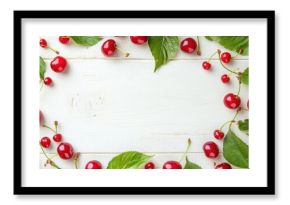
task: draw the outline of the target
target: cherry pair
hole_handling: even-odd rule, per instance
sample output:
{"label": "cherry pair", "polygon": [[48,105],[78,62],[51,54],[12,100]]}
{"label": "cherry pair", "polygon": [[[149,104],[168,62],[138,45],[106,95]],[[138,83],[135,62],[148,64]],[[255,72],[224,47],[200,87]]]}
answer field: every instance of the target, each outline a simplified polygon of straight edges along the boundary
{"label": "cherry pair", "polygon": [[[67,61],[64,57],[60,56],[55,57],[53,60],[52,60],[50,64],[51,68],[54,72],[59,72],[57,73],[64,72],[66,69],[67,65]],[[43,83],[48,86],[51,86],[53,82],[53,81],[50,77],[46,77],[43,79]]]}
{"label": "cherry pair", "polygon": [[[231,61],[232,57],[230,53],[228,52],[222,52],[224,53],[219,54],[221,52],[219,51],[218,51],[219,56],[220,55],[220,58],[222,62],[227,64],[228,63]],[[211,67],[210,60],[206,61],[204,61],[202,65],[205,70],[209,70]],[[216,54],[216,53],[217,52],[213,53]]]}
{"label": "cherry pair", "polygon": [[[211,141],[204,143],[203,149],[205,154],[208,158],[214,158],[218,157],[219,153],[219,150],[217,144]],[[227,163],[222,163],[218,165],[214,168],[217,169],[232,169],[231,165]],[[222,137],[223,139],[223,133],[218,132],[219,137]]]}
{"label": "cherry pair", "polygon": [[[59,144],[57,148],[57,152],[60,158],[67,160],[72,159],[75,153],[74,153],[72,145],[69,143],[63,142]],[[102,167],[101,163],[100,162],[96,160],[91,160],[93,161],[90,161],[86,164],[85,169],[101,169]],[[43,137],[40,142],[41,146],[45,148],[49,148],[51,143],[51,140],[47,137]],[[58,134],[54,136],[54,140],[59,140],[61,139],[61,135],[59,134]]]}
{"label": "cherry pair", "polygon": [[[60,56],[55,57],[51,62],[50,65],[51,69],[55,72],[60,73],[65,71],[67,67],[67,61],[64,57]],[[48,86],[51,86],[53,82],[53,80],[49,77],[45,77],[43,80],[44,84]]]}
{"label": "cherry pair", "polygon": [[[65,160],[70,159],[73,157],[73,153],[74,155],[73,149],[70,143],[63,142],[58,145],[57,150],[58,154],[60,157],[61,158]],[[51,144],[51,141],[49,137],[44,137],[42,138],[41,138],[40,142],[41,146],[45,148],[49,148]]]}
{"label": "cherry pair", "polygon": [[[180,163],[176,161],[170,161],[166,162],[163,166],[163,169],[182,169],[182,167]],[[231,165],[228,163],[224,162],[224,163],[219,164],[215,166],[215,169],[232,169]],[[155,168],[155,164],[153,162],[149,162],[145,165],[145,169],[153,169]]]}
{"label": "cherry pair", "polygon": [[[231,57],[232,58],[230,53],[226,52],[225,52],[221,54],[220,57],[221,61],[225,63],[229,63],[231,61]],[[204,61],[202,64],[202,66],[204,69],[205,70],[210,70],[211,68],[211,64],[209,59],[208,61]],[[221,81],[224,83],[229,83],[230,81],[230,77],[226,74],[225,74],[221,76]],[[217,52],[213,53],[216,54],[216,53]]]}
{"label": "cherry pair", "polygon": [[[171,160],[166,162],[163,165],[163,169],[182,169],[182,165],[179,162]],[[147,165],[146,163],[144,168],[147,169],[155,169],[155,164],[152,162],[148,162]]]}
{"label": "cherry pair", "polygon": [[[129,53],[123,50],[119,47],[117,45],[116,41],[112,39],[108,39],[103,43],[101,47],[102,53],[106,56],[111,56],[115,54],[116,50],[118,50],[122,53],[123,53],[125,57],[128,57],[129,55]],[[146,43],[148,41],[148,37],[146,36],[130,36],[130,40],[135,44],[141,45]]]}
{"label": "cherry pair", "polygon": [[[42,139],[41,137],[40,144],[45,148],[49,148],[51,144],[51,141],[49,137],[43,137]],[[53,140],[56,142],[60,142],[62,139],[62,135],[59,133],[58,133],[53,136]]]}

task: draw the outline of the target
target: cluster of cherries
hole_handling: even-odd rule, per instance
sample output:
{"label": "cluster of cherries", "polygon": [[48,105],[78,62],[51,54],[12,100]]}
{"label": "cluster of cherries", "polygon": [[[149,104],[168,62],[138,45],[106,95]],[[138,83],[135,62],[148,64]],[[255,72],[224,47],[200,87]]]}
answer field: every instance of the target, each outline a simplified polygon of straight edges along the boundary
{"label": "cluster of cherries", "polygon": [[[238,94],[236,95],[232,93],[227,93],[224,97],[223,101],[225,106],[230,109],[237,109],[237,113],[241,110],[240,106],[241,104],[241,100]],[[209,158],[215,158],[219,155],[219,151],[218,147],[216,143],[212,141],[208,141],[210,142],[206,142],[203,146],[203,148],[205,155]],[[231,62],[232,58],[231,54],[229,52],[225,52],[221,53],[220,49],[215,53],[218,53],[220,61],[223,67],[232,72],[236,74],[236,76],[239,81],[239,87],[241,83],[240,80],[240,74],[242,73],[237,73],[230,70],[226,68],[222,63],[227,64]],[[222,129],[223,128],[214,130],[213,134],[216,140],[222,140],[224,137],[224,131],[223,133]],[[231,165],[227,163],[222,163],[218,165],[217,164],[216,169],[231,169]],[[229,75],[225,74],[221,76],[221,81],[224,83],[228,83],[230,80]],[[204,62],[203,63],[202,65],[205,70],[209,70],[211,67],[209,60]],[[247,102],[247,107],[249,110],[249,99]],[[231,120],[229,123],[233,123],[234,121],[235,120]],[[222,127],[227,123],[227,121]]]}
{"label": "cluster of cherries", "polygon": [[[187,38],[183,40],[182,40],[180,44],[180,48],[182,52],[188,53],[192,53],[196,52],[197,55],[200,55],[200,52],[198,48],[198,44],[195,39],[191,38]],[[203,148],[205,155],[209,158],[215,158],[218,156],[219,152],[218,146],[213,142],[211,141],[204,144]],[[170,160],[172,161],[168,161],[163,164],[163,169],[182,169],[182,165],[178,161],[174,161]],[[231,165],[227,163],[222,163],[215,166],[216,169],[231,169]],[[154,169],[155,167],[154,162],[150,162],[146,164],[144,168],[147,169]],[[231,55],[229,58],[226,54],[230,54],[226,52],[222,54],[222,59],[224,59],[224,62],[230,62]],[[224,83],[229,82],[230,78],[226,74],[222,76],[222,80]],[[208,62],[204,62],[203,65],[204,69],[209,70],[211,66],[212,65]],[[229,107],[231,107],[230,103],[229,102]]]}
{"label": "cluster of cherries", "polygon": [[[75,153],[71,144],[67,142],[62,142],[62,134],[58,133],[57,134],[57,129],[58,123],[56,120],[54,124],[55,125],[55,129],[53,129],[44,124],[44,119],[43,115],[41,111],[39,111],[39,120],[40,126],[48,128],[54,132],[53,141],[57,143],[58,143],[57,150],[58,155],[61,159],[65,160],[69,160],[72,159],[77,160],[79,153]],[[86,164],[85,169],[101,169],[102,167],[101,163],[99,161],[95,160],[91,160]],[[42,147],[47,149],[51,147],[51,140],[49,137],[45,136],[40,139],[40,144]],[[48,163],[53,164],[55,165],[56,164],[50,160],[52,159],[48,159]]]}
{"label": "cluster of cherries", "polygon": [[[47,42],[44,38],[40,38],[40,47],[49,49],[57,54],[59,56],[57,56],[51,61],[50,66],[53,71],[59,73],[61,73],[65,71],[67,67],[67,61],[64,57],[59,55],[61,53],[60,52],[49,46]],[[130,54],[119,47],[118,48],[116,41],[112,39],[108,39],[102,44],[101,49],[102,53],[106,56],[111,56],[115,54],[117,50],[118,50],[126,56],[127,58]],[[146,36],[130,36],[130,40],[135,44],[140,45],[144,44],[148,41],[148,37]],[[59,36],[59,42],[63,44],[69,44],[70,42],[70,37],[68,36]],[[43,83],[48,86],[52,85],[53,81],[50,77],[46,77],[43,79]]]}
{"label": "cluster of cherries", "polygon": [[[229,93],[224,96],[224,105],[229,108],[232,109],[236,109],[240,106],[241,102],[241,100],[239,96],[232,93]],[[226,64],[230,63],[233,58],[229,52],[223,52],[222,54],[220,50],[217,50],[211,57],[217,53],[218,53],[220,61],[223,67],[225,67],[227,70],[232,72],[236,74],[238,79],[240,78],[240,73],[237,73],[230,70],[226,68],[223,64],[223,63]],[[209,70],[211,69],[210,58],[208,61],[204,61],[202,64],[202,66],[205,70]],[[221,81],[224,83],[228,83],[230,82],[230,78],[228,74],[223,74],[221,77]]]}
{"label": "cluster of cherries", "polygon": [[[130,54],[119,47],[114,39],[108,39],[102,44],[101,49],[102,53],[106,56],[113,56],[116,52],[118,50],[122,53],[123,53],[125,57],[128,57],[129,55]],[[148,37],[146,36],[130,36],[130,39],[132,43],[139,45],[145,44],[148,41]]]}
{"label": "cluster of cherries", "polygon": [[[216,143],[212,141],[207,141],[203,146],[203,150],[205,154],[208,158],[217,158],[219,154],[219,149]],[[224,98],[224,104],[227,108],[231,109],[235,109],[239,107],[241,103],[240,97],[239,96],[232,93],[228,93]],[[218,52],[220,56],[220,60],[224,63],[228,64],[231,60],[231,54],[227,52],[222,53]],[[216,139],[221,141],[224,137],[224,133],[222,130],[218,129],[216,130],[215,130],[213,134]],[[216,165],[215,169],[232,169],[231,165],[225,162],[220,164]],[[228,83],[230,80],[229,75],[225,74],[221,76],[221,79],[223,83]],[[211,63],[210,65],[209,61],[204,61],[202,65],[205,70],[209,70],[211,67]]]}
{"label": "cluster of cherries", "polygon": [[[51,61],[50,65],[51,69],[55,72],[60,73],[65,71],[67,66],[67,61],[64,57],[58,55],[61,54],[56,50],[50,47],[45,39],[41,38],[43,39],[40,39],[40,47],[44,48],[48,48],[49,49],[56,53],[58,56],[57,56]],[[68,44],[70,40],[71,39],[67,36],[60,36],[59,39],[60,42],[64,44]],[[48,86],[51,86],[53,82],[53,81],[50,77],[46,77],[43,79],[43,83]]]}
{"label": "cluster of cherries", "polygon": [[[210,59],[217,53],[218,53],[220,61],[223,67],[225,67],[228,71],[232,71],[231,70],[227,69],[222,63],[226,64],[230,63],[233,58],[229,52],[223,52],[222,54],[220,50],[219,50],[213,54],[210,58],[209,60],[202,62],[202,66],[204,70],[210,70],[212,66],[210,62]],[[236,109],[241,110],[240,106],[241,104],[241,100],[239,96],[232,93],[227,93],[224,97],[223,101],[225,106],[230,109]],[[219,149],[216,143],[212,141],[207,141],[203,146],[203,150],[207,158],[217,158],[219,154]],[[196,50],[197,46],[197,44],[195,40],[191,38],[187,38],[182,41],[180,45],[181,50],[187,53],[192,53]],[[222,140],[224,137],[224,132],[220,129],[216,129],[213,134],[214,136],[217,140]],[[232,168],[230,164],[225,162],[215,166],[216,169],[230,169]],[[228,74],[223,74],[221,77],[221,81],[224,83],[228,83],[230,82],[230,78]],[[236,74],[240,84],[240,73],[232,72]],[[249,100],[247,103],[247,107],[249,110]],[[232,122],[234,121],[229,121]]]}

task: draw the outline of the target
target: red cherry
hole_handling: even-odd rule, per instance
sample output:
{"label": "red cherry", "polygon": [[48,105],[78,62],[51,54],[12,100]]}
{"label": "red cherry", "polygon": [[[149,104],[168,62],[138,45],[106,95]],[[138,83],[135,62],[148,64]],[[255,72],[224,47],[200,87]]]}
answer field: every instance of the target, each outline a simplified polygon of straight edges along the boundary
{"label": "red cherry", "polygon": [[90,161],[86,164],[85,169],[102,169],[102,166],[100,162],[96,160],[91,160],[93,161]]}
{"label": "red cherry", "polygon": [[228,83],[230,81],[230,77],[226,74],[225,74],[221,76],[221,81],[224,83]]}
{"label": "red cherry", "polygon": [[103,43],[101,48],[104,55],[108,56],[112,56],[115,53],[116,49],[116,45],[117,47],[115,40],[111,39],[106,40],[104,43]]}
{"label": "red cherry", "polygon": [[52,83],[52,79],[49,77],[45,77],[43,81],[45,85],[50,86]]}
{"label": "red cherry", "polygon": [[58,51],[48,46],[47,41],[44,39],[40,39],[40,46],[43,48],[47,48],[51,50],[57,54],[58,56],[59,52]]}
{"label": "red cherry", "polygon": [[47,41],[44,39],[40,39],[40,46],[43,48],[47,47]]}
{"label": "red cherry", "polygon": [[220,130],[215,130],[214,133],[214,137],[219,140],[220,140],[224,138],[224,133]]}
{"label": "red cherry", "polygon": [[215,168],[216,169],[232,169],[231,165],[227,163],[220,163],[222,164],[218,164]]}
{"label": "red cherry", "polygon": [[192,53],[196,50],[197,46],[197,45],[196,41],[192,38],[187,38],[183,40],[182,40],[180,44],[180,49],[185,52],[188,53]]}
{"label": "red cherry", "polygon": [[58,133],[59,134],[55,134],[53,137],[53,140],[56,142],[60,142],[62,139],[62,135]]}
{"label": "red cherry", "polygon": [[70,40],[70,37],[68,36],[59,36],[59,39],[60,43],[64,44],[68,44]]}
{"label": "red cherry", "polygon": [[168,161],[164,163],[163,168],[164,169],[182,169],[182,167],[180,163],[176,161]]}
{"label": "red cherry", "polygon": [[231,54],[229,52],[225,52],[221,54],[221,60],[225,63],[229,63],[231,60]]}
{"label": "red cherry", "polygon": [[203,146],[203,150],[205,154],[208,158],[216,158],[219,154],[219,149],[217,145],[217,144],[212,141],[210,141],[206,142]]}
{"label": "red cherry", "polygon": [[43,115],[41,111],[39,111],[39,123],[41,127],[43,124]]}
{"label": "red cherry", "polygon": [[155,168],[155,164],[152,162],[148,162],[147,165],[146,163],[144,168],[147,169],[154,169]]}
{"label": "red cherry", "polygon": [[204,61],[202,64],[202,65],[205,70],[209,70],[211,68],[211,64],[207,61]]}
{"label": "red cherry", "polygon": [[55,57],[51,62],[50,65],[52,70],[56,72],[64,72],[67,66],[67,61],[64,57],[60,56]]}
{"label": "red cherry", "polygon": [[71,159],[72,158],[74,154],[72,145],[68,143],[62,142],[62,144],[61,142],[57,148],[58,156],[59,154],[60,158],[64,159],[65,160]]}
{"label": "red cherry", "polygon": [[224,105],[229,108],[231,109],[235,109],[239,107],[241,103],[241,100],[239,96],[232,94],[234,93],[230,93],[226,95],[225,94],[224,101]]}
{"label": "red cherry", "polygon": [[148,41],[148,37],[146,36],[130,36],[131,41],[135,44],[139,44],[140,45],[146,43]]}
{"label": "red cherry", "polygon": [[41,137],[40,144],[41,146],[45,148],[49,148],[51,144],[51,141],[49,137],[43,137],[42,139]]}

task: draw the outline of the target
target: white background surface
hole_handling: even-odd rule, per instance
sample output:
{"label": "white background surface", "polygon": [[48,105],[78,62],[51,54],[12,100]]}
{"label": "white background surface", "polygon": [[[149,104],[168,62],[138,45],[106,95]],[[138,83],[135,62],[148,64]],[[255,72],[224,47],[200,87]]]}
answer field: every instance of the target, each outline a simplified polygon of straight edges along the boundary
{"label": "white background surface", "polygon": [[[12,68],[13,20],[12,9],[89,9],[93,7],[89,4],[78,4],[55,1],[51,1],[44,7],[40,7],[38,1],[30,2],[19,2],[11,1],[5,5],[1,5],[1,23],[2,27],[1,36],[3,40],[1,53],[3,65],[1,67],[2,72],[1,91],[3,98],[1,102],[1,123],[3,146],[2,145],[1,180],[1,200],[8,204],[56,204],[61,203],[65,204],[94,203],[110,204],[114,203],[135,204],[150,204],[159,203],[174,204],[182,202],[204,204],[243,204],[247,203],[264,204],[284,204],[289,202],[288,188],[289,182],[289,167],[287,151],[289,142],[287,135],[288,131],[289,101],[288,87],[289,69],[287,69],[288,61],[288,48],[286,43],[289,35],[288,19],[290,18],[287,9],[287,5],[279,4],[273,1],[263,2],[262,6],[258,0],[255,4],[253,1],[244,1],[239,5],[239,9],[277,9],[277,25],[276,29],[277,37],[277,67],[276,71],[278,76],[277,85],[277,101],[278,103],[277,108],[278,118],[276,119],[277,129],[276,139],[277,139],[277,174],[276,182],[277,186],[277,196],[268,196],[264,197],[258,196],[245,196],[241,197],[231,196],[216,196],[212,197],[196,196],[163,197],[161,196],[149,197],[134,197],[129,196],[121,197],[102,197],[98,196],[68,197],[63,196],[55,197],[33,197],[29,196],[23,197],[18,197],[12,196],[12,127]],[[154,9],[236,9],[235,5],[231,5],[231,1],[198,2],[184,3],[180,1],[171,4],[167,3],[168,6],[161,4],[154,4]],[[136,3],[130,4],[131,8],[124,1],[114,4],[110,3],[110,7],[99,2],[95,5],[94,9],[141,9],[140,7],[135,7]],[[151,4],[143,4],[142,9],[150,9],[153,8]],[[281,137],[284,132],[284,138]],[[281,67],[284,63],[284,68]]]}

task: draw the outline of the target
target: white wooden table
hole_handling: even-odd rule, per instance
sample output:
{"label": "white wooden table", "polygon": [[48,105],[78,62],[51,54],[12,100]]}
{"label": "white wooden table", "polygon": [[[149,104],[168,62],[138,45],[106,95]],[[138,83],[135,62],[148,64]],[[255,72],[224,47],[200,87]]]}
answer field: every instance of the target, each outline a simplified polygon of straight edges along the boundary
{"label": "white wooden table", "polygon": [[[46,76],[50,76],[54,82],[53,87],[44,87],[40,93],[40,107],[45,117],[45,123],[52,126],[54,120],[58,120],[60,124],[59,131],[63,136],[65,141],[70,142],[76,151],[81,153],[79,160],[79,167],[83,168],[88,161],[94,159],[100,161],[105,168],[112,157],[121,152],[133,150],[155,155],[152,161],[156,163],[157,168],[161,168],[163,163],[168,160],[175,160],[179,161],[187,146],[187,139],[191,137],[192,143],[188,156],[190,160],[198,164],[203,168],[214,168],[214,163],[224,162],[221,152],[217,159],[207,159],[203,153],[202,146],[208,140],[216,141],[222,153],[222,141],[214,140],[213,131],[218,128],[225,122],[232,119],[235,112],[225,107],[223,103],[223,96],[230,92],[237,93],[238,81],[232,78],[230,84],[223,84],[219,77],[226,72],[221,66],[216,56],[212,61],[212,69],[206,72],[200,64],[206,59],[218,48],[225,51],[222,47],[201,37],[201,56],[179,52],[175,59],[154,73],[154,61],[147,44],[139,46],[132,44],[128,37],[113,37],[122,48],[130,53],[129,57],[125,58],[120,54],[113,57],[104,57],[100,48],[102,42],[89,48],[72,44],[63,45],[58,42],[58,37],[44,37],[48,42],[50,46],[60,51],[62,56],[67,58],[69,65],[66,73],[54,73],[48,65],[55,54],[49,50],[41,48],[40,53],[47,63],[47,69]],[[238,68],[245,69],[248,65],[248,58],[240,55],[228,66],[234,69]],[[73,168],[72,161],[64,161],[55,156],[54,160],[63,168]],[[248,88],[242,86],[241,94],[242,106],[245,107],[248,99]],[[54,135],[48,129],[40,128],[40,137]],[[52,148],[47,150],[50,156],[54,155],[57,146],[54,142]],[[234,126],[234,129],[244,141],[248,144],[248,137],[239,132]],[[40,167],[44,168],[45,157],[40,152]],[[238,117],[242,119],[247,118],[248,112],[242,112]]]}

